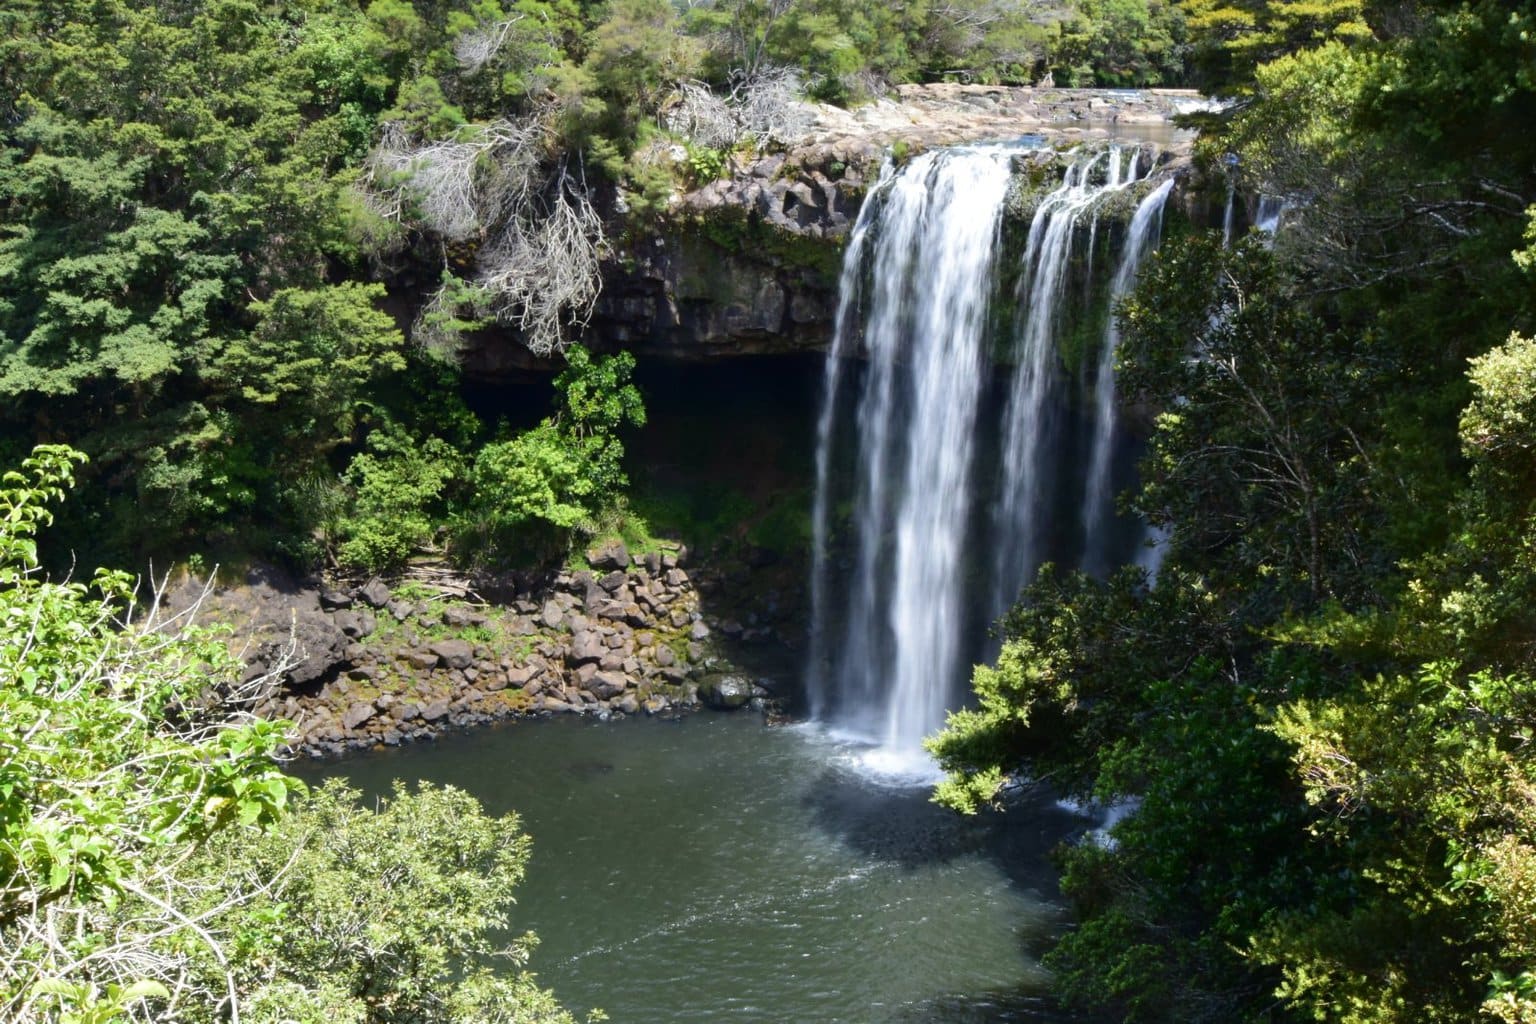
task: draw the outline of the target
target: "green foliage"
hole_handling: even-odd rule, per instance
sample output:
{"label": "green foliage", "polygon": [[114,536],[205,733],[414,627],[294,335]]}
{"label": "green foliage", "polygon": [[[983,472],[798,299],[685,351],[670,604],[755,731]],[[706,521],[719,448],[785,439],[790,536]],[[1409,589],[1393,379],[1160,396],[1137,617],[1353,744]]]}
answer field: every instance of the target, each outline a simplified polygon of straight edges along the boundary
{"label": "green foliage", "polygon": [[176,921],[141,919],[117,935],[119,953],[106,952],[93,968],[85,964],[97,944],[88,925],[99,910],[170,885],[176,859],[224,830],[275,823],[300,785],[278,771],[270,758],[284,738],[285,724],[239,719],[239,671],[219,639],[151,606],[138,609],[131,581],[121,574],[101,573],[93,586],[49,581],[38,572],[34,535],[51,517],[42,503],[60,496],[81,456],[65,447],[41,447],[0,485],[0,655],[0,745],[7,753],[0,770],[0,940],[5,966],[0,972],[0,1004],[11,1019],[114,1020],[125,1005],[164,993],[132,976],[113,975],[154,932],[188,935]]}
{"label": "green foliage", "polygon": [[687,152],[690,178],[695,185],[703,185],[720,178],[725,170],[728,152],[706,146],[688,145]]}
{"label": "green foliage", "polygon": [[606,106],[601,130],[625,152],[643,120],[653,118],[675,82],[694,76],[700,54],[696,42],[682,33],[678,11],[665,0],[610,0],[604,16],[589,35],[583,69]]}
{"label": "green foliage", "polygon": [[350,282],[320,291],[286,289],[250,308],[256,323],[247,341],[227,347],[214,361],[209,374],[251,407],[255,441],[283,448],[286,465],[292,470],[294,455],[315,459],[352,436],[358,405],[369,384],[386,373],[405,369],[400,336],[392,319],[376,306],[384,297],[383,287]]}
{"label": "green foliage", "polygon": [[1156,582],[1042,579],[1008,620],[1002,654],[976,675],[977,707],[957,714],[932,746],[952,774],[939,796],[966,810],[1001,799],[1024,776],[1047,780],[1073,794],[1136,802],[1105,844],[1086,842],[1062,850],[1063,885],[1080,921],[1047,958],[1067,999],[1130,1021],[1316,1020],[1369,1024],[1535,1019],[1536,805],[1530,738],[1536,731],[1536,564],[1530,540],[1536,519],[1536,349],[1530,336],[1529,210],[1536,188],[1530,136],[1513,126],[1536,111],[1530,60],[1536,13],[1531,4],[1192,3],[1183,5],[1210,75],[1247,98],[1202,146],[1209,157],[1235,152],[1234,184],[1290,201],[1280,234],[1225,247],[1201,238],[1163,247],[1122,310],[1121,387],[1155,412],[1135,506],[1169,533]]}
{"label": "green foliage", "polygon": [[460,540],[467,553],[544,558],[553,557],[575,529],[590,531],[601,508],[615,500],[627,480],[622,468],[623,447],[617,432],[626,424],[641,426],[646,421],[640,391],[628,382],[635,360],[627,352],[594,360],[582,347],[573,345],[566,353],[567,367],[554,381],[563,403],[560,412],[532,429],[506,440],[489,443],[480,450],[468,475],[473,497],[460,517]]}
{"label": "green foliage", "polygon": [[1472,459],[1483,493],[1497,492],[1500,497],[1515,502],[1518,511],[1528,511],[1536,495],[1536,343],[1515,333],[1501,346],[1471,360],[1469,378],[1475,394],[1461,418],[1459,432],[1464,451]]}
{"label": "green foliage", "polygon": [[[1269,600],[1277,610],[1298,600],[1357,599],[1372,593],[1378,584],[1362,533],[1381,518],[1367,460],[1359,448],[1379,430],[1382,418],[1376,406],[1381,384],[1373,375],[1393,368],[1364,359],[1361,343],[1347,333],[1334,332],[1297,301],[1268,251],[1258,242],[1224,252],[1206,238],[1171,246],[1144,277],[1145,285],[1123,311],[1130,338],[1122,358],[1127,393],[1182,396],[1158,415],[1151,456],[1144,462],[1145,490],[1140,503],[1154,521],[1172,528],[1171,549],[1195,559],[1220,588],[1240,580],[1253,600]],[[1192,344],[1202,358],[1187,358]]]}
{"label": "green foliage", "polygon": [[1373,36],[1365,14],[1371,0],[1181,0],[1203,85],[1212,92],[1246,91],[1255,69],[1288,53],[1315,47],[1329,41],[1366,42]]}
{"label": "green foliage", "polygon": [[412,793],[398,783],[391,797],[369,811],[360,806],[360,793],[331,781],[294,809],[282,828],[259,836],[234,836],[209,846],[190,866],[191,873],[212,879],[229,872],[265,880],[271,887],[269,900],[237,909],[216,921],[221,930],[237,937],[238,986],[247,1002],[241,1018],[274,1022],[286,1019],[374,1022],[410,1020],[560,1024],[574,1020],[521,969],[535,943],[530,934],[506,943],[516,886],[522,881],[531,845],[514,814],[492,819],[463,791],[424,786]]}
{"label": "green foliage", "polygon": [[1063,21],[1052,54],[1056,84],[1078,86],[1144,87],[1182,80],[1185,50],[1183,13],[1176,4],[1162,0],[1087,0],[1079,5],[1076,17]]}
{"label": "green foliage", "polygon": [[445,519],[446,489],[463,476],[461,454],[441,438],[431,437],[419,441],[397,425],[387,424],[369,435],[368,449],[354,457],[342,479],[351,492],[349,506],[335,526],[343,539],[337,547],[337,560],[342,566],[378,573],[401,568],[409,556],[430,542],[438,524]]}
{"label": "green foliage", "polygon": [[254,718],[247,709],[270,694],[276,676],[246,679],[220,638],[154,600],[141,608],[128,577],[103,571],[92,586],[47,580],[37,569],[36,537],[83,455],[51,445],[0,478],[0,741],[0,1013],[8,1020],[86,1024],[152,1019],[194,1022],[328,1020],[375,1024],[404,1020],[564,1024],[572,1019],[521,970],[534,941],[529,935],[504,945],[514,886],[522,879],[529,846],[514,816],[491,819],[462,791],[401,788],[375,812],[361,809],[356,794],[335,783],[302,800],[307,788],[281,772],[274,761],[288,724]]}
{"label": "green foliage", "polygon": [[171,3],[27,5],[11,13],[0,49],[10,104],[0,163],[0,391],[7,398],[0,424],[14,436],[64,438],[92,452],[99,491],[69,515],[95,510],[97,522],[69,524],[97,545],[125,538],[110,522],[129,506],[156,526],[147,536],[157,546],[183,546],[222,517],[250,516],[258,505],[288,528],[303,531],[286,468],[307,476],[345,430],[358,381],[392,369],[401,340],[388,321],[370,317],[379,289],[326,283],[331,268],[349,255],[340,203],[343,164],[361,157],[388,92],[387,76],[357,11],[320,3],[273,13],[241,0],[223,0],[191,10]]}

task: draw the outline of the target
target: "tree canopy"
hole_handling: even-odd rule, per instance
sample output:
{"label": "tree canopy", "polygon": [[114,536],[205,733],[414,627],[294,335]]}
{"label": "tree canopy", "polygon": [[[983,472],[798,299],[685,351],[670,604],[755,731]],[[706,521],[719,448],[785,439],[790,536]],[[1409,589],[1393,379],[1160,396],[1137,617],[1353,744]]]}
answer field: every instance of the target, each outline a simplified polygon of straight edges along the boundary
{"label": "tree canopy", "polygon": [[[257,718],[251,709],[276,686],[276,674],[248,677],[228,653],[225,637],[195,624],[196,607],[174,608],[162,588],[145,593],[122,573],[102,571],[91,585],[49,579],[38,570],[37,533],[84,456],[55,445],[41,448],[0,479],[0,873],[0,1011],[9,1020],[78,1024],[127,1020],[247,1021],[336,1020],[367,1024],[406,1019],[515,1024],[569,1024],[572,1018],[522,970],[532,938],[499,945],[530,849],[514,815],[492,820],[468,795],[449,789],[399,787],[375,812],[361,809],[357,794],[333,784],[312,794],[276,764],[288,723]],[[485,963],[499,955],[512,966],[494,973]]]}
{"label": "tree canopy", "polygon": [[1509,120],[1531,116],[1530,3],[1190,3],[1187,26],[1206,70],[1246,97],[1203,135],[1201,157],[1239,187],[1283,201],[1282,228],[1226,246],[1198,235],[1164,246],[1121,311],[1124,390],[1157,412],[1133,505],[1165,535],[1156,577],[1131,569],[1105,581],[1046,571],[1006,621],[1002,656],[975,675],[978,708],[956,714],[933,747],[953,773],[940,796],[975,809],[1022,775],[1049,780],[1072,794],[1135,807],[1103,842],[1063,850],[1064,886],[1081,922],[1050,954],[1066,998],[1134,1021],[1401,1021],[1536,1020],[1530,934],[1533,827],[1532,587],[1532,303],[1526,214],[1536,193],[1530,138]]}

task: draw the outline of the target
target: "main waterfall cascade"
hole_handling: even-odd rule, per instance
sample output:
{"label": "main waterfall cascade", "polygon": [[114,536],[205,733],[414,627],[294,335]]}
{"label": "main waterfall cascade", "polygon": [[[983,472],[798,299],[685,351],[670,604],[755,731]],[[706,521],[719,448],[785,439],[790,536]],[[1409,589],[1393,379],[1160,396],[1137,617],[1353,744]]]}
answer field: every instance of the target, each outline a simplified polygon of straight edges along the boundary
{"label": "main waterfall cascade", "polygon": [[[812,717],[876,746],[869,759],[877,769],[902,774],[932,770],[920,744],[958,700],[964,669],[981,652],[980,639],[1046,557],[1100,572],[1132,558],[1143,531],[1115,516],[1112,495],[1123,480],[1123,431],[1117,421],[1113,374],[1116,334],[1112,315],[1082,363],[1086,400],[1076,399],[1062,351],[1075,326],[1127,293],[1141,260],[1155,247],[1172,179],[1153,185],[1154,154],[1139,147],[1114,145],[1071,153],[1062,183],[1037,203],[1019,257],[1000,257],[1017,163],[1032,159],[1028,143],[968,146],[927,152],[898,168],[888,162],[860,212],[845,253],[836,334],[826,365],[817,441],[809,690]],[[1107,240],[1118,254],[1107,290],[1093,287],[1092,262]],[[1117,195],[1134,189],[1140,197],[1127,227],[1104,215]]]}

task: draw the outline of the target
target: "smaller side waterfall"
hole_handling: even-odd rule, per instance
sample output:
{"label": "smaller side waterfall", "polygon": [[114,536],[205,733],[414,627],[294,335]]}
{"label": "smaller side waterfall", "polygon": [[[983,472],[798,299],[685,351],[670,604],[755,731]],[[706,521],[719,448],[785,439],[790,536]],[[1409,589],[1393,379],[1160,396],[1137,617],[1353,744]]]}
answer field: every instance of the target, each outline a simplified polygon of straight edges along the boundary
{"label": "smaller side waterfall", "polygon": [[1130,293],[1143,260],[1155,246],[1161,234],[1162,214],[1174,182],[1171,178],[1158,186],[1144,198],[1133,215],[1109,291],[1110,312],[1095,373],[1093,437],[1082,511],[1085,546],[1081,564],[1085,571],[1098,575],[1105,575],[1111,568],[1106,540],[1109,534],[1108,525],[1115,515],[1113,468],[1114,441],[1118,422],[1114,368],[1120,333],[1114,308]]}
{"label": "smaller side waterfall", "polygon": [[[1035,571],[1040,561],[1041,532],[1046,516],[1047,489],[1046,454],[1055,444],[1053,389],[1058,380],[1054,371],[1075,235],[1085,211],[1096,211],[1104,199],[1136,182],[1139,153],[1113,146],[1103,152],[1078,158],[1068,169],[1062,185],[1043,200],[1031,221],[1017,300],[1025,315],[1018,339],[1018,360],[1004,416],[999,495],[993,518],[1000,556],[1000,570],[995,574],[991,608],[996,615],[1015,601],[1019,588]],[[1095,171],[1103,171],[1103,182],[1094,182]],[[1129,156],[1128,170],[1122,174],[1122,160]],[[1090,230],[1090,246],[1097,232]]]}
{"label": "smaller side waterfall", "polygon": [[1274,235],[1279,229],[1286,210],[1286,202],[1281,198],[1268,195],[1260,195],[1254,221],[1254,228],[1267,235]]}

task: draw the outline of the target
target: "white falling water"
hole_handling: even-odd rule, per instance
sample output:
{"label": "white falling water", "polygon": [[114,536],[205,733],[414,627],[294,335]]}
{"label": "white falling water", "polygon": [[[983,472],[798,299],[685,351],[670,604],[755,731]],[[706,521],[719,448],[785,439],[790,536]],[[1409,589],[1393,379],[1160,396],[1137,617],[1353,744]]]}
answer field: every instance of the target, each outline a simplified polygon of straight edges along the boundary
{"label": "white falling water", "polygon": [[[1143,178],[1152,165],[1134,149],[1115,147],[1074,158],[1062,185],[1045,197],[1031,223],[1020,269],[995,267],[1012,163],[1021,148],[999,145],[938,150],[915,158],[898,170],[888,163],[860,213],[845,253],[837,331],[824,375],[825,399],[818,421],[809,690],[812,716],[877,746],[876,767],[905,774],[928,769],[921,739],[939,727],[958,693],[965,657],[976,653],[976,631],[995,607],[977,608],[993,590],[1010,601],[1034,564],[1038,486],[1049,440],[1049,404],[1059,399],[1061,371],[1056,341],[1074,261],[1090,260],[1099,240],[1098,203]],[[1017,295],[1017,362],[1002,403],[990,398],[994,338],[989,326],[1000,278],[1018,273]],[[999,494],[993,516],[973,515],[972,497],[995,486]],[[975,452],[992,448],[982,437],[996,438],[998,466],[974,467]],[[1131,228],[1139,261],[1155,216]],[[1158,210],[1171,185],[1156,189]],[[852,507],[845,528],[839,513]],[[1116,282],[1128,257],[1119,257]]]}
{"label": "white falling water", "polygon": [[[813,512],[813,566],[811,575],[810,676],[816,679],[828,671],[827,639],[825,631],[825,610],[829,607],[827,554],[830,537],[832,459],[839,393],[842,387],[844,366],[849,362],[857,332],[853,327],[860,301],[866,242],[874,213],[882,204],[872,201],[864,203],[849,237],[839,283],[839,299],[833,343],[824,367],[823,384],[824,403],[817,422],[816,485]],[[810,687],[811,717],[821,721],[829,716],[828,688],[824,686]],[[888,189],[895,165],[887,158],[871,193],[876,197]]]}
{"label": "white falling water", "polygon": [[1286,203],[1282,198],[1266,195],[1260,195],[1258,202],[1258,206],[1254,221],[1254,228],[1267,235],[1273,235],[1278,231],[1286,209]]}
{"label": "white falling water", "polygon": [[[819,429],[814,620],[824,624],[831,599],[825,555],[830,517],[828,502],[832,439],[844,360],[860,345],[867,360],[858,406],[853,571],[835,659],[823,627],[813,638],[813,673],[831,673],[840,702],[832,708],[823,687],[812,711],[858,731],[900,759],[921,759],[921,740],[941,720],[957,670],[962,609],[959,575],[963,531],[956,528],[969,514],[971,443],[985,364],[983,348],[998,232],[1014,149],[1003,146],[934,151],[915,158],[897,175],[887,168],[861,213],[846,258],[838,331],[826,376],[826,400]],[[867,293],[861,293],[861,278],[871,241],[874,246]]]}
{"label": "white falling water", "polygon": [[[1122,148],[1114,147],[1071,163],[1060,186],[1039,204],[1029,230],[1017,299],[1024,316],[1018,344],[1018,359],[1004,416],[999,495],[993,516],[1001,567],[994,577],[991,609],[998,614],[1015,601],[1020,586],[1033,575],[1040,561],[1046,494],[1048,455],[1055,439],[1053,388],[1057,383],[1058,339],[1077,229],[1085,212],[1097,210],[1103,199],[1133,184],[1138,163],[1136,150],[1131,150],[1129,173],[1121,174]],[[1103,174],[1102,183],[1095,180],[1096,171]]]}
{"label": "white falling water", "polygon": [[1113,460],[1118,419],[1114,368],[1119,339],[1118,321],[1114,314],[1115,308],[1130,292],[1143,260],[1155,247],[1160,236],[1163,210],[1175,182],[1170,178],[1152,190],[1137,207],[1129,226],[1109,289],[1109,315],[1095,372],[1093,435],[1082,508],[1084,550],[1081,564],[1085,571],[1102,576],[1110,570],[1109,525],[1114,516]]}

